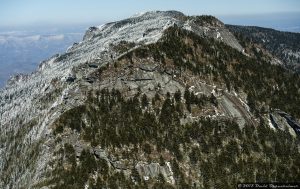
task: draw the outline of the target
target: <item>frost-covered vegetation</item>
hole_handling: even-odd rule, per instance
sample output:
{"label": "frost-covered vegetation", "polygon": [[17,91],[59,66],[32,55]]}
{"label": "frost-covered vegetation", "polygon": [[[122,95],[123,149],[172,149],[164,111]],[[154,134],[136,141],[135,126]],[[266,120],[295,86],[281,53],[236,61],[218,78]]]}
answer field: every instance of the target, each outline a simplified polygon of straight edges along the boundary
{"label": "frost-covered vegetation", "polygon": [[[284,111],[294,116],[296,125],[300,115],[298,104],[300,104],[299,75],[286,70],[279,66],[270,64],[272,57],[267,51],[251,51],[256,46],[246,43],[246,53],[242,50],[240,44],[221,22],[212,17],[185,17],[182,13],[172,12],[152,12],[120,21],[89,29],[81,43],[73,45],[66,54],[55,56],[42,63],[37,71],[30,75],[14,77],[5,90],[0,93],[1,142],[0,151],[0,187],[39,188],[45,186],[52,188],[234,188],[238,182],[299,181],[299,138],[290,126],[290,122],[282,117],[272,122],[270,119],[274,109]],[[282,123],[286,126],[276,129],[273,125]]]}

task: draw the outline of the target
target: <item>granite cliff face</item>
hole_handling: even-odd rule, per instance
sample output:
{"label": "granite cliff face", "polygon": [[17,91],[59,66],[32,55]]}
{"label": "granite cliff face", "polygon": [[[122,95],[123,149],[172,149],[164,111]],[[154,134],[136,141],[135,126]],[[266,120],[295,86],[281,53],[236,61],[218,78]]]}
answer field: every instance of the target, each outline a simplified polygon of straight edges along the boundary
{"label": "granite cliff face", "polygon": [[[210,186],[223,181],[204,181],[212,177],[205,166],[210,160],[214,150],[219,153],[233,141],[238,152],[243,143],[242,136],[259,146],[260,154],[255,158],[259,159],[264,157],[264,142],[258,144],[246,137],[255,137],[262,131],[250,132],[249,136],[240,134],[261,127],[271,133],[273,137],[285,127],[290,128],[286,135],[293,138],[293,149],[299,156],[299,145],[296,139],[298,126],[299,111],[289,112],[293,107],[284,104],[277,94],[281,94],[291,87],[289,81],[293,79],[300,80],[298,75],[285,75],[287,80],[281,83],[268,74],[261,81],[266,91],[260,89],[255,82],[248,84],[247,79],[255,81],[264,72],[256,72],[251,63],[260,60],[246,53],[238,41],[222,22],[211,16],[188,17],[179,12],[173,11],[162,12],[156,11],[136,15],[130,18],[96,27],[89,28],[81,42],[75,44],[64,54],[56,55],[41,63],[38,69],[30,75],[16,75],[0,93],[0,188],[94,188],[112,188],[119,186],[159,187],[192,186],[198,188]],[[278,120],[280,115],[271,112],[273,108],[278,108],[289,113],[295,114],[296,118]],[[267,61],[256,64],[286,74],[280,67],[271,67]],[[209,143],[216,136],[221,141],[216,148]],[[227,130],[234,138],[220,137]],[[231,174],[231,164],[223,170]],[[278,124],[286,125],[280,129],[271,127]],[[278,105],[273,102],[271,94],[278,99]],[[237,181],[230,176],[228,185]],[[299,86],[294,84],[295,93],[299,93]],[[298,163],[293,156],[291,160],[293,166]],[[259,95],[269,96],[269,99],[262,98],[258,100]],[[199,136],[200,131],[209,135]],[[268,53],[262,55],[268,59]],[[292,97],[294,102],[300,99]],[[295,173],[299,177],[298,167]],[[240,176],[241,181],[247,177]],[[271,138],[268,144],[273,144]],[[200,155],[204,161],[199,160]]]}

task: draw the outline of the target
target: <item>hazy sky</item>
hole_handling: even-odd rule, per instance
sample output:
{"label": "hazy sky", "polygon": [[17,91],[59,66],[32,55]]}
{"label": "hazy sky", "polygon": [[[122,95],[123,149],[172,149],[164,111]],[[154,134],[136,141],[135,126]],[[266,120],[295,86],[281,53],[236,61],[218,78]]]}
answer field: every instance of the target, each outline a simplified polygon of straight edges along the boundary
{"label": "hazy sky", "polygon": [[0,27],[13,26],[22,26],[48,24],[58,25],[65,24],[104,23],[102,22],[112,21],[128,17],[136,13],[151,10],[179,10],[186,14],[191,15],[211,14],[221,18],[227,19],[232,22],[239,22],[243,18],[254,16],[258,19],[264,19],[262,15],[291,14],[300,13],[300,0],[0,0]]}

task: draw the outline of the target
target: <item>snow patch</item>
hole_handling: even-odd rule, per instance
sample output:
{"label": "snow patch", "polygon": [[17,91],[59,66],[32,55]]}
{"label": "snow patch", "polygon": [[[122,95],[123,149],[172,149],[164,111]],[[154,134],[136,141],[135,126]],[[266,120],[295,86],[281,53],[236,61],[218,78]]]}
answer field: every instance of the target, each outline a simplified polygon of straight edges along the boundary
{"label": "snow patch", "polygon": [[149,176],[143,176],[144,180],[147,181],[149,180]]}
{"label": "snow patch", "polygon": [[102,30],[106,25],[106,24],[102,24],[96,27],[99,28],[97,29]]}
{"label": "snow patch", "polygon": [[276,129],[272,123],[270,119],[268,119],[268,121],[269,127],[273,129],[273,130],[277,130]]}
{"label": "snow patch", "polygon": [[136,13],[129,18],[134,18],[142,16],[146,13],[148,13],[144,11],[142,12]]}

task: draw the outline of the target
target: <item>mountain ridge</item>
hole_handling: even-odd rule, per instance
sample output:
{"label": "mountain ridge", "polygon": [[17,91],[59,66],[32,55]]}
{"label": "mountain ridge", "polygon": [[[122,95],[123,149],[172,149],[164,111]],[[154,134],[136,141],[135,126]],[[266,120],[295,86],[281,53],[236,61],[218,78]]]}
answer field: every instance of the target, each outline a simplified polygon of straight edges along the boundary
{"label": "mountain ridge", "polygon": [[[274,97],[280,97],[282,91],[276,89],[278,80],[267,73],[256,71],[250,66],[262,67],[286,76],[287,80],[281,83],[286,88],[291,89],[291,79],[300,80],[298,75],[290,75],[274,65],[270,66],[266,61],[269,57],[263,53],[260,58],[246,54],[236,38],[224,26],[221,22],[215,22],[214,17],[185,17],[177,12],[150,12],[140,16],[108,24],[98,28],[94,27],[88,30],[82,42],[74,44],[65,54],[54,56],[42,63],[33,75],[16,76],[0,94],[1,129],[5,132],[1,133],[0,170],[1,186],[6,187],[48,188],[71,187],[73,181],[76,187],[104,183],[108,182],[105,175],[97,177],[96,181],[83,180],[79,183],[63,175],[86,174],[84,167],[88,169],[88,175],[97,163],[90,165],[87,160],[100,163],[102,168],[97,172],[108,172],[108,177],[114,180],[115,170],[124,170],[124,175],[115,176],[120,180],[127,179],[130,184],[144,184],[138,179],[151,180],[150,186],[157,184],[155,180],[158,176],[166,187],[177,184],[207,186],[204,181],[193,182],[197,177],[196,170],[188,169],[196,174],[190,177],[183,175],[185,166],[190,167],[189,159],[193,159],[195,155],[181,162],[181,158],[186,157],[182,145],[190,142],[184,140],[173,131],[171,125],[178,131],[192,136],[195,146],[199,145],[199,138],[193,135],[191,124],[196,124],[195,128],[206,130],[200,126],[212,124],[215,128],[232,125],[233,130],[231,134],[241,136],[239,129],[246,132],[248,125],[257,125],[264,120],[268,121],[270,112],[276,121],[281,116],[269,111],[269,106],[278,106],[264,98],[259,101],[258,96],[267,96],[274,92]],[[171,141],[160,144],[167,148],[163,152],[162,162],[157,163],[158,157],[150,152],[159,146],[143,132],[152,133],[159,140],[168,140],[162,133],[184,141],[178,144]],[[152,162],[146,154],[140,159],[125,158],[118,161],[115,155],[126,154],[125,149],[131,151],[134,145],[139,146],[137,150],[151,155],[156,160]],[[253,75],[253,81],[260,77],[265,74],[261,81],[266,89],[261,91],[255,91],[256,87],[263,88],[255,83],[240,84],[247,81],[244,77]],[[102,128],[102,123],[109,124],[107,117],[116,125],[120,124],[120,131],[112,125],[108,128]],[[293,110],[293,106],[284,106],[278,98],[278,105],[285,111]],[[284,124],[277,132],[290,128],[289,124],[281,120]],[[286,137],[296,137],[297,133],[291,129]],[[119,123],[111,112],[114,112],[122,118]],[[22,162],[26,167],[18,166],[15,161]],[[27,154],[15,160],[18,153]],[[128,124],[129,131],[121,125]],[[114,153],[114,148],[123,153]],[[152,173],[146,169],[157,170]],[[296,117],[300,113],[294,110]],[[140,127],[147,123],[148,127]],[[83,175],[87,180],[90,176]],[[292,100],[297,101],[296,95]],[[120,143],[123,139],[128,142]],[[29,160],[26,155],[33,157]],[[194,150],[194,154],[201,153]],[[125,145],[124,149],[119,147]]]}
{"label": "mountain ridge", "polygon": [[282,65],[286,68],[293,71],[299,72],[299,65],[300,61],[299,57],[300,47],[298,41],[300,41],[300,33],[286,32],[278,31],[270,28],[266,28],[251,26],[241,26],[227,25],[228,29],[238,36],[244,36],[240,39],[243,41],[251,41],[252,43],[256,43],[260,45],[274,55],[276,58],[280,60]]}

